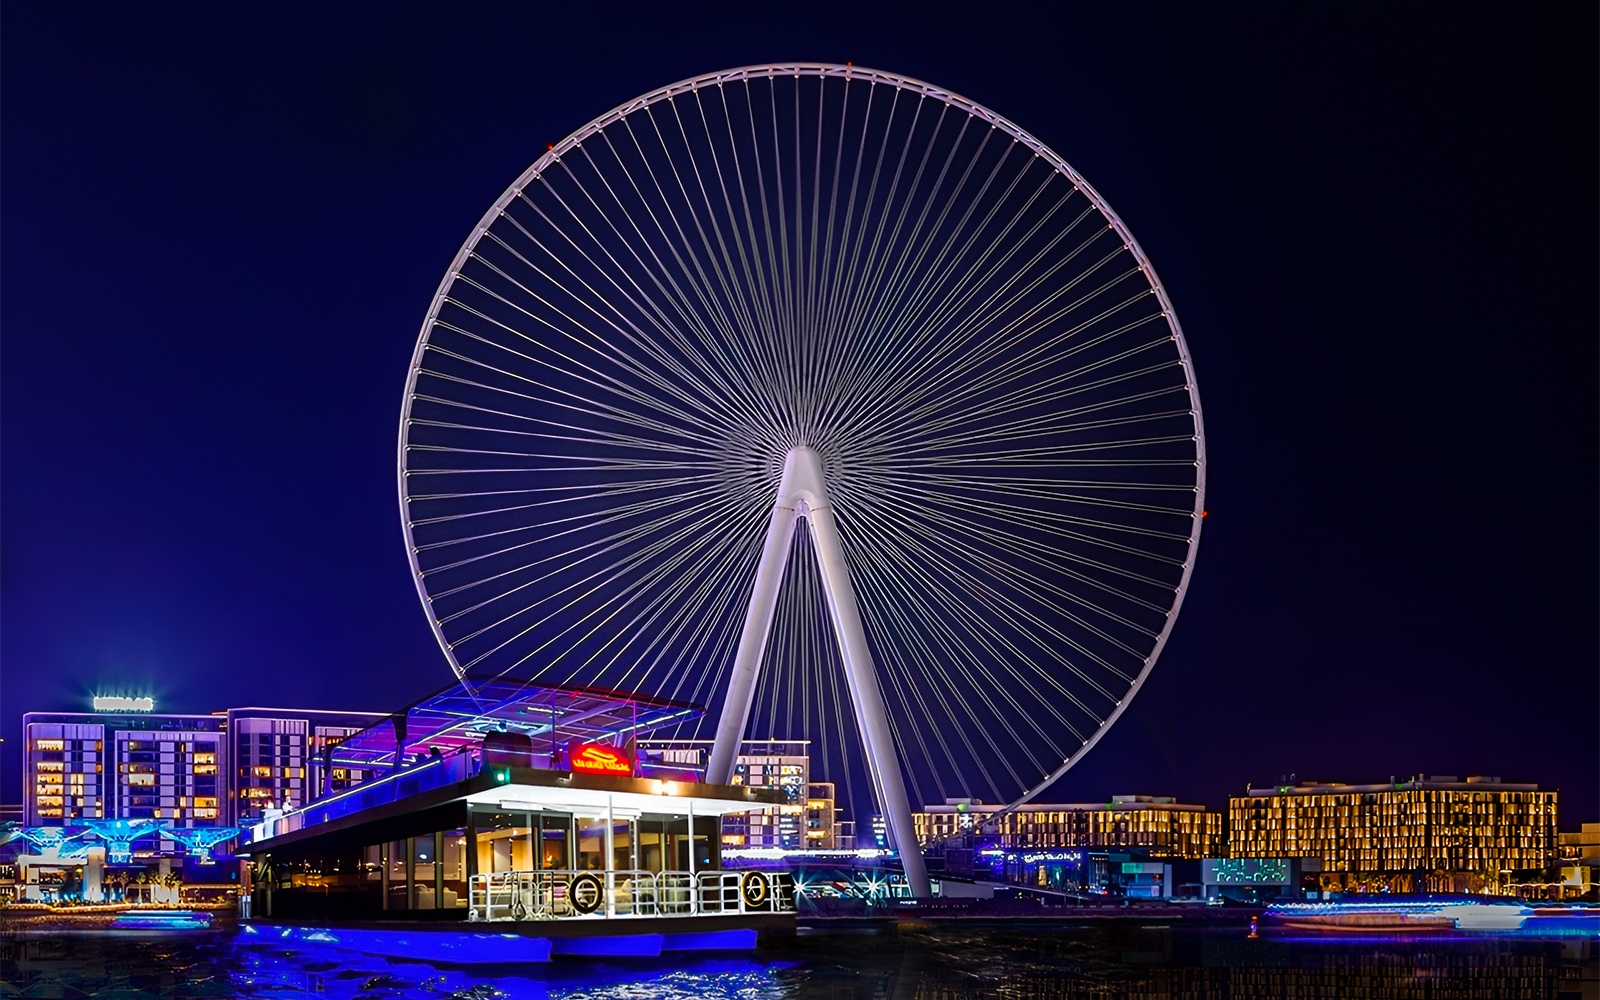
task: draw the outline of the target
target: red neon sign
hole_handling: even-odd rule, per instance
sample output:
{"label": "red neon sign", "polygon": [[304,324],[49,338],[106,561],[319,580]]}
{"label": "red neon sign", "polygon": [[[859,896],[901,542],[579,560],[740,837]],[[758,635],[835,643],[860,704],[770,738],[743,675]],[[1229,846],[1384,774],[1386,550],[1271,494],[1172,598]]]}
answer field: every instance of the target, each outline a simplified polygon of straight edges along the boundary
{"label": "red neon sign", "polygon": [[588,743],[576,743],[569,748],[569,764],[574,772],[631,776],[633,772],[633,763],[629,756],[616,748],[600,744]]}

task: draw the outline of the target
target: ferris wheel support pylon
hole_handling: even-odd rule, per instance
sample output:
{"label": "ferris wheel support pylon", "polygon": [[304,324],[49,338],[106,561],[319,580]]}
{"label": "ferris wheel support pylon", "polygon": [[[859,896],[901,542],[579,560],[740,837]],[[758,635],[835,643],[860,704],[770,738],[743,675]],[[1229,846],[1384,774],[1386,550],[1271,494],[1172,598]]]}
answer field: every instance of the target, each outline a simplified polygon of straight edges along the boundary
{"label": "ferris wheel support pylon", "polygon": [[788,451],[707,771],[708,779],[725,783],[731,779],[772,625],[773,616],[798,517],[808,518],[817,554],[822,583],[864,747],[864,754],[892,844],[897,850],[913,897],[931,898],[931,887],[914,829],[910,807],[876,669],[867,641],[819,457],[810,447],[800,446]]}

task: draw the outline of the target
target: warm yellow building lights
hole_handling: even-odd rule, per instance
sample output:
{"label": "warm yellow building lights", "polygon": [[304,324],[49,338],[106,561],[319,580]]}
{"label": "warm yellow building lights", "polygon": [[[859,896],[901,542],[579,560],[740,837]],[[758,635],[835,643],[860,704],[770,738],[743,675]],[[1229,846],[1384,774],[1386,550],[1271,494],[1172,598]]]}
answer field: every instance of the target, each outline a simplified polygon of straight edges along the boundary
{"label": "warm yellow building lights", "polygon": [[1324,881],[1358,884],[1364,876],[1394,873],[1471,876],[1483,883],[1496,883],[1510,871],[1548,866],[1557,856],[1557,792],[1539,790],[1537,785],[1502,783],[1498,778],[1474,776],[1463,782],[1451,776],[1420,777],[1378,786],[1310,782],[1259,790],[1230,798],[1228,852],[1232,858],[1321,858]]}
{"label": "warm yellow building lights", "polygon": [[919,841],[925,844],[946,840],[958,834],[976,832],[998,838],[995,846],[1005,849],[1075,848],[1140,849],[1153,857],[1196,858],[1213,857],[1223,848],[1223,816],[1200,805],[1181,804],[1168,797],[1132,795],[1114,797],[1111,803],[1051,804],[1030,805],[1000,816],[1003,807],[956,799],[941,806],[928,806],[912,816]]}

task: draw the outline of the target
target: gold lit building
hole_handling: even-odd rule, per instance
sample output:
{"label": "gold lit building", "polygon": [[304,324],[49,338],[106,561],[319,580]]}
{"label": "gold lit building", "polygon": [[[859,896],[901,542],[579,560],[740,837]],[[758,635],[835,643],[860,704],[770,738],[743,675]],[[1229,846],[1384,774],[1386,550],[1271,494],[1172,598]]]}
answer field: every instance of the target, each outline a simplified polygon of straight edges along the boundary
{"label": "gold lit building", "polygon": [[998,838],[996,846],[1006,849],[1069,848],[1133,848],[1147,851],[1151,857],[1192,858],[1215,857],[1223,846],[1223,816],[1200,805],[1177,803],[1173,798],[1141,795],[1114,796],[1111,803],[1033,804],[999,816],[1004,807],[967,800],[948,800],[943,806],[926,806],[912,817],[919,841],[924,845],[971,832]]}
{"label": "gold lit building", "polygon": [[[1505,783],[1497,777],[1418,776],[1404,781],[1363,785],[1310,782],[1259,789],[1229,799],[1228,856],[1236,858],[1320,858],[1324,888],[1367,888],[1472,890],[1499,884],[1510,871],[1545,867],[1557,860],[1557,792],[1539,790],[1538,785]],[[1428,884],[1414,884],[1419,873]]]}
{"label": "gold lit building", "polygon": [[837,835],[838,824],[835,785],[831,782],[808,782],[804,834],[806,848],[813,849],[831,850],[839,847]]}

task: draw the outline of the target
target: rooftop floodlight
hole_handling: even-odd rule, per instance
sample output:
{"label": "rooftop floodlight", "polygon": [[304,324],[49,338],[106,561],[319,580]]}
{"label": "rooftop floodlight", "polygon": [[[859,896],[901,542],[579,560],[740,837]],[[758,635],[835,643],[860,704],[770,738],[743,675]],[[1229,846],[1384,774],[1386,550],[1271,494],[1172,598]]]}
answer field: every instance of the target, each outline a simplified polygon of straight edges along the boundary
{"label": "rooftop floodlight", "polygon": [[159,831],[170,834],[170,830],[163,831],[166,821],[151,819],[95,819],[82,821],[88,832],[106,842],[109,862],[113,864],[128,864],[132,859],[131,842]]}
{"label": "rooftop floodlight", "polygon": [[218,828],[174,828],[163,831],[164,837],[182,844],[195,855],[199,864],[210,864],[214,862],[211,851],[217,845],[236,838],[242,830],[236,827],[222,827]]}

